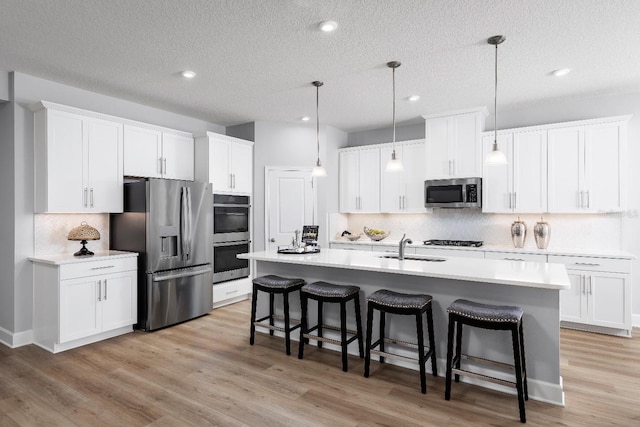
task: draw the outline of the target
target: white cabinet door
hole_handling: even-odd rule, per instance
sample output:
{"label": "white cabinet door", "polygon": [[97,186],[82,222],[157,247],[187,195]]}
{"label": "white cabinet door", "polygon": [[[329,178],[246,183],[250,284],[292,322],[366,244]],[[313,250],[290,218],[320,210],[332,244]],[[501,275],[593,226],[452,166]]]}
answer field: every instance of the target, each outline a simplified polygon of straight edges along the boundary
{"label": "white cabinet door", "polygon": [[[482,204],[482,211],[486,213],[511,213],[513,209],[513,156],[512,152],[513,148],[513,135],[510,133],[498,135],[498,147],[506,156],[509,162],[505,165],[485,165],[484,170],[482,186],[483,195]],[[491,152],[494,140],[493,135],[489,136],[483,136],[484,154]]]}
{"label": "white cabinet door", "polygon": [[588,310],[587,299],[585,293],[585,283],[584,285],[585,276],[579,272],[569,270],[568,275],[570,282],[570,289],[560,290],[560,304],[561,320],[566,321],[581,323],[588,319],[587,310]]}
{"label": "white cabinet door", "polygon": [[513,133],[513,147],[512,152],[513,194],[512,211],[516,213],[538,213],[547,211],[547,131],[542,131]]}
{"label": "white cabinet door", "polygon": [[358,211],[359,205],[359,152],[354,150],[349,151],[341,151],[339,154],[339,185],[340,211],[345,213]]}
{"label": "white cabinet door", "polygon": [[588,277],[588,286],[590,309],[590,317],[595,325],[621,329],[626,329],[631,327],[631,321],[630,304],[625,303],[631,298],[630,292],[629,275],[625,274],[609,273],[592,273]]}
{"label": "white cabinet door", "polygon": [[194,180],[194,139],[191,137],[163,132],[162,136],[163,170],[163,177],[171,179]]}
{"label": "white cabinet door", "polygon": [[402,145],[402,159],[405,170],[404,175],[404,199],[402,200],[403,212],[425,212],[424,190],[425,170],[424,154],[425,146],[423,142],[418,143],[413,143]]}
{"label": "white cabinet door", "polygon": [[376,213],[380,211],[380,151],[376,148],[366,149],[358,151],[359,155],[359,170],[358,174],[359,192],[359,211],[362,212]]}
{"label": "white cabinet door", "polygon": [[146,177],[159,178],[162,174],[163,161],[162,156],[162,132],[156,129],[140,127],[126,124],[124,127],[124,176]]}
{"label": "white cabinet door", "polygon": [[131,325],[137,322],[137,300],[136,271],[129,271],[129,272],[107,275],[102,278],[101,289],[102,295],[101,299],[102,309],[102,330],[105,331],[116,329],[125,326]]}
{"label": "white cabinet door", "polygon": [[96,334],[101,331],[101,323],[98,296],[100,291],[98,281],[93,277],[65,280],[60,282],[60,309],[59,342],[62,343]]}
{"label": "white cabinet door", "polygon": [[449,151],[449,144],[452,138],[450,134],[451,129],[449,117],[439,117],[425,120],[425,139],[426,171],[428,178],[444,178],[452,176],[452,167]]}
{"label": "white cabinet door", "polygon": [[543,254],[531,254],[527,253],[507,252],[498,252],[488,251],[484,253],[486,259],[498,259],[510,261],[542,262],[543,263],[547,263],[547,256]]}
{"label": "white cabinet door", "polygon": [[232,191],[235,193],[240,193],[251,194],[253,186],[253,148],[251,145],[242,143],[232,143],[231,158],[230,160],[232,177]]}
{"label": "white cabinet door", "polygon": [[555,129],[549,129],[548,134],[548,211],[555,213],[573,213],[582,211],[583,197],[582,187],[584,179],[584,127],[578,126]]}
{"label": "white cabinet door", "polygon": [[380,148],[380,156],[382,160],[380,163],[380,211],[386,213],[394,213],[403,211],[403,195],[406,199],[405,186],[405,175],[407,170],[403,153],[403,147],[396,145],[396,158],[402,162],[405,169],[403,172],[397,171],[390,172],[386,171],[386,160],[391,158],[393,149],[391,145]]}
{"label": "white cabinet door", "polygon": [[585,139],[585,183],[583,187],[586,192],[586,210],[593,212],[618,212],[624,210],[623,195],[623,174],[624,142],[626,138],[626,126],[619,122],[594,125],[585,127],[584,135]]}
{"label": "white cabinet door", "polygon": [[455,257],[478,258],[485,258],[485,253],[481,250],[467,250],[463,249],[447,248],[428,246],[416,246],[415,249],[415,253],[421,255],[435,256],[446,257]]}
{"label": "white cabinet door", "polygon": [[231,167],[230,163],[231,153],[230,154],[231,147],[226,141],[213,138],[209,138],[210,150],[209,163],[209,173],[214,192],[227,192],[231,190]]}
{"label": "white cabinet door", "polygon": [[116,122],[91,118],[87,122],[88,137],[87,142],[87,151],[88,177],[87,182],[89,202],[89,210],[96,212],[123,212],[123,125]]}

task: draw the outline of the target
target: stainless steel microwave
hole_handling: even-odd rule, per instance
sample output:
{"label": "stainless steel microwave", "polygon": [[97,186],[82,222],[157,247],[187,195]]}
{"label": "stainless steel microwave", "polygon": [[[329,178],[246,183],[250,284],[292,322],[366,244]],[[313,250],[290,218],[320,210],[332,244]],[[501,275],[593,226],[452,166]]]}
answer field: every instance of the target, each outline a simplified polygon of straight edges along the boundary
{"label": "stainless steel microwave", "polygon": [[457,178],[455,179],[446,179],[426,180],[424,185],[425,205],[426,208],[481,208],[482,178]]}

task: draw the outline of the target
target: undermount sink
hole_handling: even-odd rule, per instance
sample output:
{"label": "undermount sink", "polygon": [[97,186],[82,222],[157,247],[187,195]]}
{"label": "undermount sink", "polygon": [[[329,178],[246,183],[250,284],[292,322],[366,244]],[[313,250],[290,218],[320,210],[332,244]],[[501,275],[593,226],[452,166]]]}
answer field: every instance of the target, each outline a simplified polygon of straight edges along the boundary
{"label": "undermount sink", "polygon": [[[428,261],[431,262],[442,262],[447,260],[444,258],[422,257],[407,255],[409,256],[404,256],[404,260]],[[380,256],[381,258],[398,259],[399,259],[399,255],[395,254],[391,254],[393,255],[384,255]]]}

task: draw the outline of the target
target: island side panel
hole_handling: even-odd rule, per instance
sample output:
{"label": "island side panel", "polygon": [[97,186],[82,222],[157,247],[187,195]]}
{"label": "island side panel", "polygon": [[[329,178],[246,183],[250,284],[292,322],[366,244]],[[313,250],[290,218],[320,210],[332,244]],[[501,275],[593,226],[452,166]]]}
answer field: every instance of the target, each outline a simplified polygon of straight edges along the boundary
{"label": "island side panel", "polygon": [[[563,405],[564,399],[560,374],[560,359],[559,336],[560,327],[559,306],[559,290],[554,290],[424,277],[398,274],[284,263],[272,261],[257,261],[257,276],[268,274],[302,278],[309,283],[320,280],[338,284],[359,286],[361,290],[363,328],[366,328],[366,297],[377,290],[384,288],[401,292],[430,294],[434,299],[433,304],[437,359],[440,377],[445,375],[447,331],[448,319],[446,309],[455,299],[462,298],[489,304],[518,305],[524,309],[524,331],[529,393],[533,398]],[[463,336],[463,347],[468,354],[513,364],[513,355],[510,332],[502,331],[489,331],[467,327]],[[391,328],[387,335],[415,343],[415,320],[410,316],[395,316],[387,323]],[[326,304],[324,313],[326,323],[337,325],[339,317],[337,304]],[[298,295],[293,293],[290,302],[292,318],[300,318],[300,307]],[[262,313],[268,312],[268,297],[259,293],[258,310]],[[315,304],[309,306],[309,320],[315,324]],[[351,354],[357,354],[357,346],[355,342],[348,347]],[[354,325],[354,316],[350,313],[347,320],[350,325]],[[374,336],[377,336],[377,322],[374,321]],[[294,332],[292,339],[297,340],[299,336]]]}

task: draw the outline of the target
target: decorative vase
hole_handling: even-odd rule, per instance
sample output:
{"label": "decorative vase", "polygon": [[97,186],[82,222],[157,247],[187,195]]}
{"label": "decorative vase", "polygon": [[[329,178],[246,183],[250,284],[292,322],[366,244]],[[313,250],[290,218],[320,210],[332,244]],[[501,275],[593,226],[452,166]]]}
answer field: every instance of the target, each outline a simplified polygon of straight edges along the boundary
{"label": "decorative vase", "polygon": [[534,235],[537,247],[540,249],[546,249],[549,243],[550,237],[550,225],[541,218],[541,220],[535,223],[537,224],[534,227]]}
{"label": "decorative vase", "polygon": [[526,235],[526,223],[518,218],[518,220],[514,221],[511,226],[511,234],[513,243],[515,248],[523,248],[525,243]]}

